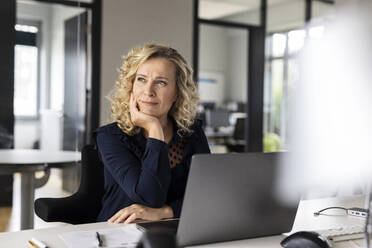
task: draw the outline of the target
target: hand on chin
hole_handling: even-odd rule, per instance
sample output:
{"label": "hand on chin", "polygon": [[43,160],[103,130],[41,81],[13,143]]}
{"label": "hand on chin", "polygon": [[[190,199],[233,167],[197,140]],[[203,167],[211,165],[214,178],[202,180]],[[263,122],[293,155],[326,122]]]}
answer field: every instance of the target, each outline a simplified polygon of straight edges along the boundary
{"label": "hand on chin", "polygon": [[153,123],[160,125],[159,120],[155,115],[154,117],[153,111],[151,111],[145,107],[140,107],[137,101],[133,95],[132,93],[130,101],[130,109],[131,119],[134,125],[147,129],[150,125],[155,124]]}

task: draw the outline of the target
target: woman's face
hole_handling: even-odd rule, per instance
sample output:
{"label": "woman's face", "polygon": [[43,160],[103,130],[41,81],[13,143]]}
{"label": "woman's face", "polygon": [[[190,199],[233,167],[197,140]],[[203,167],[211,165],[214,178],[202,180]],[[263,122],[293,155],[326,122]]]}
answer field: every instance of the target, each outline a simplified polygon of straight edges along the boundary
{"label": "woman's face", "polygon": [[146,114],[159,118],[159,119],[166,118],[170,109],[177,98],[176,73],[176,69],[174,64],[166,58],[151,58],[138,67],[133,86],[133,94],[137,102],[140,111]]}

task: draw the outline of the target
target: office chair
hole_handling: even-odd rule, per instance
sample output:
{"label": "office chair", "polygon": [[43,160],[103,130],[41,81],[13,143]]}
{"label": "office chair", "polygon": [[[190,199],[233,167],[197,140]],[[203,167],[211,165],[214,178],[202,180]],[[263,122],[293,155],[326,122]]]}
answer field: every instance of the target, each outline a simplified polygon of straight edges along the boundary
{"label": "office chair", "polygon": [[237,118],[236,123],[234,129],[232,140],[231,140],[226,144],[229,151],[232,152],[244,152],[245,150],[245,119],[247,118]]}
{"label": "office chair", "polygon": [[104,192],[104,168],[98,156],[98,152],[93,145],[85,145],[82,150],[81,181],[78,191],[69,197],[59,198],[40,198],[35,201],[35,213],[42,219],[47,222],[64,222],[72,224],[79,224],[95,222],[101,208],[101,202]]}

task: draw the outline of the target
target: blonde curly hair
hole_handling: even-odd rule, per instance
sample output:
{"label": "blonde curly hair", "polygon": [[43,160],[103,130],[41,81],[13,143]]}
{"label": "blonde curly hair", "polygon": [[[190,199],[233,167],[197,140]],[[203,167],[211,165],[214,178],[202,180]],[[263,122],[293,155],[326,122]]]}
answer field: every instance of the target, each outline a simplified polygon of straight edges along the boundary
{"label": "blonde curly hair", "polygon": [[119,72],[119,79],[116,83],[116,86],[109,97],[111,104],[111,110],[113,121],[117,122],[120,129],[129,135],[139,134],[141,128],[134,125],[131,120],[129,102],[134,80],[138,69],[144,62],[151,58],[165,58],[172,62],[176,68],[176,84],[178,97],[168,114],[173,117],[179,127],[178,134],[181,136],[191,133],[190,127],[194,122],[197,111],[197,106],[199,99],[196,85],[192,77],[193,71],[188,65],[186,61],[175,49],[165,46],[151,43],[131,49],[127,55],[123,57],[123,62]]}

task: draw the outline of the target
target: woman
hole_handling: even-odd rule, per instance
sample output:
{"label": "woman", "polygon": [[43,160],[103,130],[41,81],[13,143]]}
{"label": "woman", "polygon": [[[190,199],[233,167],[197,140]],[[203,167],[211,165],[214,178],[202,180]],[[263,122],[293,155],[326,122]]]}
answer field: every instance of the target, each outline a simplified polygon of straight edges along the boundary
{"label": "woman", "polygon": [[111,111],[115,122],[99,128],[95,133],[95,137],[100,157],[104,165],[105,187],[105,192],[102,202],[102,208],[97,220],[119,223],[123,222],[130,223],[137,219],[150,220],[179,217],[192,155],[198,153],[211,153],[199,120],[195,120],[198,99],[196,86],[192,79],[192,71],[182,56],[175,50],[165,46],[154,44],[148,44],[141,47],[132,49],[123,60],[123,64],[120,70],[120,77],[113,95]]}

